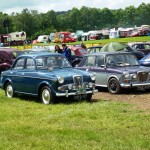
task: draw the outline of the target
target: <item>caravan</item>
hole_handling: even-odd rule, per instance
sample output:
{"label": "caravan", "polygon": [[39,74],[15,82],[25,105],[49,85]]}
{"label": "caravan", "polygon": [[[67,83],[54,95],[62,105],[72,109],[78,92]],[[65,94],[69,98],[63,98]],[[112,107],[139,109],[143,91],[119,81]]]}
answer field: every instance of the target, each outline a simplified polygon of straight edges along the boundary
{"label": "caravan", "polygon": [[7,40],[10,46],[21,45],[23,45],[26,41],[26,32],[22,31],[20,32],[13,32],[8,34]]}
{"label": "caravan", "polygon": [[70,34],[72,33],[67,31],[63,32],[64,31],[60,32],[56,32],[54,35],[54,42],[57,43],[62,43],[75,42],[76,40],[77,39]]}

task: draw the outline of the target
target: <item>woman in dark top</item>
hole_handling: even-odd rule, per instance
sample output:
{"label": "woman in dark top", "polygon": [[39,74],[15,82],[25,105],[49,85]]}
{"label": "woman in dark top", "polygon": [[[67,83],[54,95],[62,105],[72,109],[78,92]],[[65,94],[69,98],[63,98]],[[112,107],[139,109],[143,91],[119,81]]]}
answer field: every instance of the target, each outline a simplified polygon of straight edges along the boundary
{"label": "woman in dark top", "polygon": [[61,53],[62,55],[62,49],[58,46],[60,45],[55,45],[55,52],[57,53]]}

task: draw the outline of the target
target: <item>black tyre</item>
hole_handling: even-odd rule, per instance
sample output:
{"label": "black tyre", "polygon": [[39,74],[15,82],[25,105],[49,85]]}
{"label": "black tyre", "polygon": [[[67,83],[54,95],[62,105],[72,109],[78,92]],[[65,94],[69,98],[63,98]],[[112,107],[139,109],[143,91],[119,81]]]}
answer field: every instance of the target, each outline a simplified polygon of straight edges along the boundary
{"label": "black tyre", "polygon": [[54,103],[54,98],[49,87],[47,86],[43,86],[45,87],[42,87],[40,94],[40,99],[43,104],[47,105],[51,103]]}
{"label": "black tyre", "polygon": [[90,102],[92,97],[92,94],[87,94],[87,96],[86,100]]}
{"label": "black tyre", "polygon": [[13,87],[10,82],[6,84],[5,87],[5,93],[8,98],[10,98],[14,97],[14,91]]}
{"label": "black tyre", "polygon": [[117,94],[121,92],[121,88],[119,83],[117,79],[115,78],[111,78],[108,82],[108,91],[113,94]]}

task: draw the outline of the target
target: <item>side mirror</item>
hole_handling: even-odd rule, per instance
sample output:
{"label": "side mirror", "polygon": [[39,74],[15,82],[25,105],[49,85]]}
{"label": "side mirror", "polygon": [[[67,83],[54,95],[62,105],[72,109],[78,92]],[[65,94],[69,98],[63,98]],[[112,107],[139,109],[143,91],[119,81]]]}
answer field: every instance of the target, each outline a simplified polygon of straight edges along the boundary
{"label": "side mirror", "polygon": [[101,68],[106,68],[106,65],[101,65]]}

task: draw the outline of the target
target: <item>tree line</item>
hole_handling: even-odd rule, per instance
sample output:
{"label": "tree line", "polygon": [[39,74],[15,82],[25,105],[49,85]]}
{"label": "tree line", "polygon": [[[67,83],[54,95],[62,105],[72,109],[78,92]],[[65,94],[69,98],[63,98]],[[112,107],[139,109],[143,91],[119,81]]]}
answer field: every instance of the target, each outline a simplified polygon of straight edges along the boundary
{"label": "tree line", "polygon": [[13,12],[9,15],[5,13],[1,12],[0,13],[0,34],[6,34],[11,32],[20,31],[25,31],[27,34],[28,39],[35,39],[40,35],[45,34],[49,34],[53,32],[62,31],[69,31],[74,32],[77,30],[83,30],[84,32],[92,30],[99,30],[105,28],[131,27],[145,25],[143,24],[150,25],[150,3],[147,4],[143,3],[142,4],[137,7],[137,8],[133,6],[126,7],[125,9],[114,9],[114,10],[106,8],[101,9],[97,8],[92,8],[83,6],[81,9],[73,8],[71,10],[62,12],[57,12],[53,10],[50,10],[46,13],[39,13],[38,10],[33,10],[23,9],[21,13]]}

